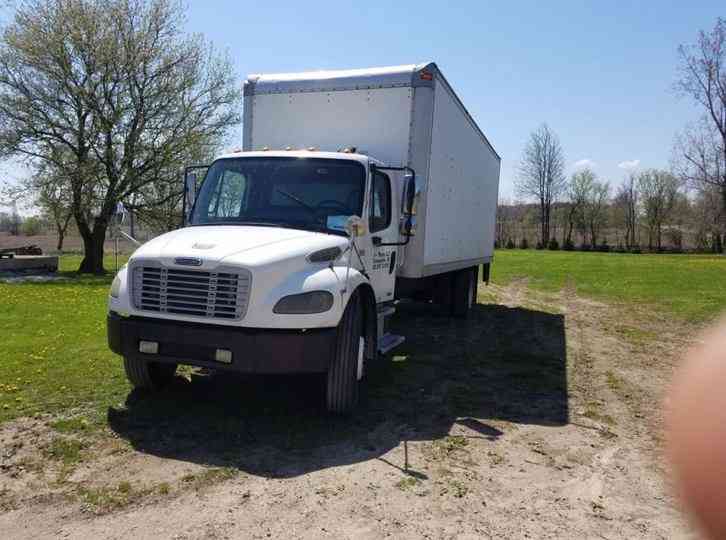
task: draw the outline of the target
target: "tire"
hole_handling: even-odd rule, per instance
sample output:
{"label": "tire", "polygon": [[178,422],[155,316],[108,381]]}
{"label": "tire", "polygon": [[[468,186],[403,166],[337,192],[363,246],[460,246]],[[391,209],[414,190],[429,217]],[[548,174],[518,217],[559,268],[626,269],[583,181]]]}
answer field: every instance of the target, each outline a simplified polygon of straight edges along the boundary
{"label": "tire", "polygon": [[467,268],[457,271],[453,276],[451,307],[451,315],[457,318],[467,318],[476,299],[476,274],[473,268]]}
{"label": "tire", "polygon": [[446,273],[440,275],[435,278],[433,288],[431,292],[433,303],[451,311],[452,301],[453,284],[456,273]]}
{"label": "tire", "polygon": [[150,390],[158,390],[169,384],[174,376],[177,366],[176,364],[166,363],[151,362],[141,359],[128,357],[124,357],[124,366],[127,378],[134,388]]}
{"label": "tire", "polygon": [[349,301],[342,318],[338,326],[334,354],[327,374],[326,397],[326,405],[329,412],[337,414],[350,414],[355,408],[359,398],[358,360],[363,332],[363,318],[360,296],[356,293]]}

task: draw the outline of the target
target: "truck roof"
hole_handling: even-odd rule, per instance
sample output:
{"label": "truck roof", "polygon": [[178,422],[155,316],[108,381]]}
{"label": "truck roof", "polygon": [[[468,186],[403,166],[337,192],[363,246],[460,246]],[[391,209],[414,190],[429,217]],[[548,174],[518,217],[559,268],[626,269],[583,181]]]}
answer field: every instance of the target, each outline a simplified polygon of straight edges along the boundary
{"label": "truck roof", "polygon": [[368,155],[364,154],[341,152],[332,152],[304,150],[270,150],[268,151],[246,151],[230,152],[219,156],[215,159],[228,159],[244,157],[288,157],[351,160],[357,161],[365,165],[369,163],[374,163],[378,165],[384,165],[380,161]]}
{"label": "truck roof", "polygon": [[302,72],[267,74],[250,74],[245,82],[245,95],[260,94],[302,92],[308,91],[343,90],[357,89],[414,86],[417,80],[428,81],[415,76],[425,69],[436,69],[435,64],[431,62],[426,63],[384,67],[379,67],[360,69],[336,70],[325,70]]}

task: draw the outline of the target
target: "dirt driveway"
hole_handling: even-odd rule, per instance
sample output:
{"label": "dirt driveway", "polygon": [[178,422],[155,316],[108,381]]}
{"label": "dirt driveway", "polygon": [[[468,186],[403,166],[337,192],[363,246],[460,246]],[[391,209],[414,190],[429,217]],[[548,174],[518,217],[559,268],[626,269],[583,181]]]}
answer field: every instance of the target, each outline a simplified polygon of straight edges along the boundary
{"label": "dirt driveway", "polygon": [[480,290],[480,303],[468,322],[453,321],[421,305],[401,305],[396,324],[409,339],[391,361],[373,373],[361,412],[350,421],[323,415],[320,380],[307,378],[234,378],[187,372],[162,394],[150,397],[131,393],[125,403],[108,408],[106,428],[86,431],[82,425],[45,418],[19,420],[0,428],[0,531],[3,538],[444,538],[679,538],[692,536],[668,493],[667,474],[660,461],[660,400],[678,353],[694,330],[655,316],[577,298],[568,291],[550,297],[528,290],[525,283]]}

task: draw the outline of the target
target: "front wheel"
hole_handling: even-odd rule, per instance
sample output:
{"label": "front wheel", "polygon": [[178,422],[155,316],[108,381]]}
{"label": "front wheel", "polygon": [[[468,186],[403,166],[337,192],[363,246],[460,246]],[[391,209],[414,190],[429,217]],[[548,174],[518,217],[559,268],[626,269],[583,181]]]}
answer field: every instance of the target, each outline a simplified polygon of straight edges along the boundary
{"label": "front wheel", "polygon": [[127,378],[134,388],[152,390],[159,390],[168,384],[172,379],[176,371],[177,365],[172,363],[165,363],[151,362],[141,359],[129,357],[124,357],[124,366]]}
{"label": "front wheel", "polygon": [[342,318],[338,326],[334,354],[327,375],[326,402],[328,411],[339,414],[346,414],[353,411],[358,401],[360,380],[362,375],[365,341],[363,337],[363,317],[360,297],[357,293],[349,301]]}

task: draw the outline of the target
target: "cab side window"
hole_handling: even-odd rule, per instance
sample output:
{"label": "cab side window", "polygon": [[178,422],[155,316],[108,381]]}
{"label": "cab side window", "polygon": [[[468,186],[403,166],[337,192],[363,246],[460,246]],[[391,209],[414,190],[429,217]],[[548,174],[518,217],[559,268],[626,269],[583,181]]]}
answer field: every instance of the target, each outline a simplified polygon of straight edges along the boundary
{"label": "cab side window", "polygon": [[373,180],[372,199],[369,227],[371,233],[377,232],[385,229],[391,224],[391,186],[389,177],[381,172],[375,172]]}

